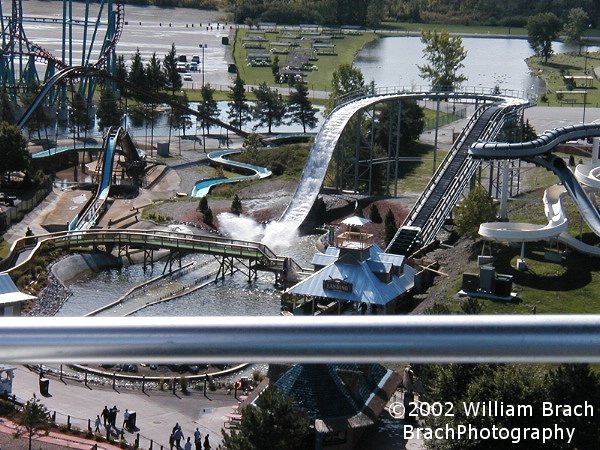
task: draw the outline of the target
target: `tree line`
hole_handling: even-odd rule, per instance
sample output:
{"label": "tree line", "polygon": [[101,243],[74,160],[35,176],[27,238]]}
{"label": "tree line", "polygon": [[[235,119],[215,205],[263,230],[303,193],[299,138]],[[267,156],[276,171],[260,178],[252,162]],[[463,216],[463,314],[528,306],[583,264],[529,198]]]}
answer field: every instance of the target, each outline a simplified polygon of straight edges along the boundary
{"label": "tree line", "polygon": [[565,17],[572,8],[582,8],[588,13],[594,26],[600,21],[600,4],[593,0],[570,0],[556,1],[534,0],[508,0],[501,2],[486,0],[309,0],[225,0],[226,7],[231,13],[237,23],[242,23],[248,19],[292,24],[309,23],[338,26],[343,25],[356,25],[370,27],[379,26],[382,21],[401,21],[431,23],[453,23],[469,25],[484,25],[525,27],[530,16],[541,13],[551,12],[559,17]]}

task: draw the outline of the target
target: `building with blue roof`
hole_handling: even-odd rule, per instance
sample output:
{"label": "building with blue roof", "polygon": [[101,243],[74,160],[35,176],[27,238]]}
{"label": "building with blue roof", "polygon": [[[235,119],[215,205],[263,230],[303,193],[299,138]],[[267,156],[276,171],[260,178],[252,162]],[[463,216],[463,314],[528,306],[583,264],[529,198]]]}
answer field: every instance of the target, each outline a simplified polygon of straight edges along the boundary
{"label": "building with blue roof", "polygon": [[405,256],[385,253],[380,247],[373,243],[373,235],[349,230],[337,236],[334,243],[325,250],[314,255],[312,261],[315,271],[311,276],[285,291],[284,302],[294,315],[317,315],[327,313],[340,313],[350,310],[366,313],[381,314],[395,313],[400,305],[401,299],[413,289],[416,270],[407,263]]}

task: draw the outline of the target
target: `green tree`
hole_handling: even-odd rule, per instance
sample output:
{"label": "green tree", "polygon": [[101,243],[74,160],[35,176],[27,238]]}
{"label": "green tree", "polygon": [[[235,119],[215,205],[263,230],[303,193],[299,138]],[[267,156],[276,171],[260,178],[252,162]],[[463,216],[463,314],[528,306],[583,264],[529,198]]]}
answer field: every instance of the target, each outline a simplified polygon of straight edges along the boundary
{"label": "green tree", "polygon": [[421,40],[425,46],[423,50],[424,59],[429,63],[418,67],[422,78],[429,80],[433,90],[447,90],[452,91],[461,83],[467,80],[467,76],[457,73],[464,66],[463,62],[467,55],[467,53],[462,44],[462,38],[459,36],[450,36],[447,31],[426,30],[422,32]]}
{"label": "green tree", "polygon": [[213,118],[217,118],[219,114],[219,109],[218,104],[214,98],[214,94],[215,90],[211,87],[210,83],[206,83],[201,89],[201,94],[202,98],[198,105],[198,112],[202,115],[201,122],[203,129],[205,129],[207,134],[210,135],[210,130],[212,123],[207,119]]}
{"label": "green tree", "polygon": [[[380,112],[375,131],[375,141],[381,148],[387,148],[390,142],[395,145],[398,135],[398,131],[396,126],[398,119],[398,111],[400,111],[400,141],[401,147],[418,140],[425,127],[425,115],[422,107],[418,105],[416,101],[412,100],[400,100],[400,106],[396,103],[387,103],[381,106]],[[389,136],[390,128],[387,124],[392,124],[391,130],[392,136]]]}
{"label": "green tree", "polygon": [[572,8],[569,12],[563,28],[563,32],[566,36],[566,42],[578,46],[580,55],[584,42],[583,35],[590,25],[590,18],[587,12],[581,7]]}
{"label": "green tree", "polygon": [[27,147],[27,141],[17,126],[6,122],[0,122],[0,173],[7,174],[10,181],[11,172],[18,171],[24,171],[28,169],[31,159]]}
{"label": "green tree", "polygon": [[11,101],[7,91],[4,87],[0,95],[0,122],[16,123],[15,108],[12,101]]}
{"label": "green tree", "polygon": [[93,125],[90,114],[90,106],[88,103],[78,90],[72,93],[70,105],[71,106],[70,113],[70,119],[71,125],[75,128],[78,139],[80,136],[81,129],[87,132]]}
{"label": "green tree", "polygon": [[[31,114],[27,123],[27,129],[30,136],[32,132],[37,132],[38,139],[41,139],[41,130],[45,130],[47,139],[47,127],[52,124],[53,118],[50,109],[45,101],[42,101]],[[27,106],[33,103],[39,91],[39,83],[33,82],[26,86],[26,88],[21,92],[20,97],[21,104]]]}
{"label": "green tree", "polygon": [[250,133],[244,140],[242,146],[250,161],[255,162],[257,157],[258,151],[262,146],[262,143],[258,134],[254,133]]}
{"label": "green tree", "polygon": [[203,222],[207,224],[212,226],[213,225],[213,221],[214,219],[212,210],[209,206],[203,213]]}
{"label": "green tree", "polygon": [[236,193],[232,201],[231,207],[230,209],[232,213],[239,216],[242,212],[242,203],[237,193]]}
{"label": "green tree", "polygon": [[273,132],[271,127],[281,125],[285,116],[286,110],[286,104],[281,94],[275,89],[270,88],[265,82],[262,82],[257,89],[253,89],[253,91],[256,96],[256,102],[253,111],[253,116],[260,126],[267,126],[269,135]]}
{"label": "green tree", "polygon": [[122,82],[126,81],[128,78],[127,68],[126,67],[124,57],[123,55],[118,55],[117,57],[115,73],[115,77],[121,82],[120,85],[122,85]]}
{"label": "green tree", "polygon": [[160,60],[157,56],[155,51],[146,66],[145,71],[145,77],[146,75],[148,89],[150,89],[153,93],[157,93],[165,87],[166,80],[164,71],[163,73]]}
{"label": "green tree", "polygon": [[166,88],[171,90],[172,95],[175,96],[175,93],[180,90],[183,85],[183,82],[180,74],[177,69],[177,59],[176,48],[174,43],[172,43],[171,49],[165,56],[163,60],[163,66],[166,82]]}
{"label": "green tree", "polygon": [[128,81],[134,85],[140,87],[147,87],[148,80],[147,79],[139,48],[137,48],[131,60],[132,61],[128,77]]}
{"label": "green tree", "polygon": [[[580,416],[570,415],[561,415],[553,419],[559,427],[572,427],[577,430],[569,448],[586,449],[594,448],[600,440],[600,430],[596,424],[600,411],[600,380],[597,374],[586,364],[563,364],[548,371],[545,384],[548,390],[546,400],[556,405],[574,405],[587,403],[592,405],[593,416],[589,414]],[[559,443],[550,446],[550,448],[561,448]]]}
{"label": "green tree", "polygon": [[232,125],[236,127],[241,128],[251,117],[249,113],[250,109],[247,102],[245,84],[238,73],[234,82],[234,85],[229,87],[231,91],[228,95],[230,100],[228,103],[228,117]]}
{"label": "green tree", "polygon": [[308,448],[309,430],[309,421],[304,415],[294,408],[293,401],[278,391],[276,387],[269,385],[256,400],[256,405],[248,407],[244,410],[240,424],[239,429],[230,431],[222,430],[224,450],[253,450],[272,449],[303,450]]}
{"label": "green tree", "polygon": [[332,73],[332,89],[329,97],[330,105],[330,109],[334,106],[337,99],[354,92],[365,92],[365,84],[364,77],[360,69],[354,67],[350,64],[342,64]]}
{"label": "green tree", "polygon": [[381,23],[384,17],[385,13],[384,0],[370,0],[367,7],[366,14],[366,25],[369,27],[374,28],[378,27]]}
{"label": "green tree", "polygon": [[528,42],[534,53],[542,58],[545,65],[553,52],[552,46],[552,42],[558,38],[561,28],[561,21],[556,15],[550,12],[536,14],[528,18],[526,29],[528,34]]}
{"label": "green tree", "polygon": [[199,211],[204,214],[209,207],[208,205],[208,201],[206,196],[204,196],[200,198],[198,207],[198,211]]}
{"label": "green tree", "polygon": [[397,226],[396,224],[394,214],[389,208],[384,219],[384,238],[386,246],[391,242],[394,237],[397,230]]}
{"label": "green tree", "polygon": [[455,220],[456,230],[459,234],[474,237],[478,235],[479,226],[481,223],[493,221],[497,218],[497,205],[484,189],[479,185],[472,189],[469,193],[465,200],[455,209]]}
{"label": "green tree", "polygon": [[309,99],[308,89],[304,83],[298,82],[295,86],[295,91],[290,94],[288,102],[287,112],[287,116],[290,120],[290,123],[297,123],[303,125],[303,132],[306,133],[307,126],[311,129],[315,128],[318,122],[316,115],[319,110],[313,106]]}
{"label": "green tree", "polygon": [[120,106],[116,95],[112,89],[108,86],[106,86],[101,90],[99,104],[97,107],[97,114],[100,130],[111,126],[116,126],[120,125],[123,117],[123,110]]}
{"label": "green tree", "polygon": [[373,203],[370,208],[369,215],[369,219],[374,223],[382,223],[383,220],[378,209],[377,204]]}
{"label": "green tree", "polygon": [[275,55],[271,63],[271,70],[275,80],[277,80],[280,70],[280,60],[278,55]]}
{"label": "green tree", "polygon": [[29,450],[32,450],[32,439],[34,434],[38,431],[47,430],[51,427],[52,423],[49,412],[36,396],[35,396],[25,404],[22,411],[18,414],[17,419],[20,429],[18,430],[19,434],[22,433],[22,427],[26,430],[29,440]]}

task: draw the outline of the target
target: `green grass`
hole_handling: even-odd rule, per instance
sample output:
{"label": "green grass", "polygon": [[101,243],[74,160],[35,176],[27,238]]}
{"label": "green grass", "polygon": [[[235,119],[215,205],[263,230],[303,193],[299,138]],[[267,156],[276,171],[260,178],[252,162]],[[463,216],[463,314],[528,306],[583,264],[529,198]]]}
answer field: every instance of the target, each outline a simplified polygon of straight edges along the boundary
{"label": "green grass", "polygon": [[9,255],[8,254],[10,249],[10,243],[9,243],[3,239],[0,242],[0,259],[2,259]]}
{"label": "green grass", "polygon": [[[574,101],[577,106],[583,106],[584,96],[580,94],[564,94],[562,102],[557,96],[556,92],[569,90],[563,78],[564,75],[582,75],[586,72],[593,75],[593,68],[600,65],[600,53],[596,52],[589,52],[586,59],[585,48],[580,56],[578,53],[562,53],[553,55],[549,58],[547,63],[544,65],[539,56],[535,56],[531,57],[526,60],[529,68],[543,78],[546,83],[548,105],[554,106],[559,105],[569,105],[568,101]],[[596,107],[600,106],[600,92],[598,80],[594,77],[590,87],[586,88],[588,92],[586,96],[586,104],[590,106]],[[580,83],[574,89],[581,90],[586,87]]]}
{"label": "green grass", "polygon": [[[359,50],[367,43],[378,38],[374,32],[366,32],[361,35],[355,36],[346,36],[342,39],[334,39],[337,55],[319,55],[317,60],[312,62],[319,70],[307,72],[308,76],[304,78],[310,90],[331,90],[331,75],[338,66],[345,63],[351,64]],[[247,51],[242,44],[242,40],[246,35],[248,29],[240,29],[236,32],[234,55],[239,74],[246,84],[255,85],[265,82],[272,86],[282,86],[275,83],[270,67],[254,67],[248,66],[246,61]],[[277,41],[278,34],[268,33],[264,37],[270,41]],[[281,54],[279,58],[282,64],[285,60],[286,56]],[[267,52],[269,48],[259,51]]]}
{"label": "green grass", "polygon": [[[575,253],[570,254],[564,259],[562,264],[545,261],[544,256],[545,249],[542,245],[534,243],[527,243],[525,255],[527,270],[522,272],[515,269],[516,261],[520,254],[520,245],[515,247],[503,246],[494,264],[498,273],[513,275],[513,289],[519,296],[519,301],[515,303],[485,300],[481,300],[484,306],[483,314],[530,314],[534,305],[537,313],[547,314],[596,313],[600,310],[600,260],[591,258]],[[476,265],[473,261],[470,271],[477,273]],[[457,286],[457,293],[460,281]]]}
{"label": "green grass", "polygon": [[296,181],[298,180],[303,170],[311,147],[311,143],[296,144],[284,145],[279,147],[260,150],[254,153],[246,152],[233,155],[230,158],[241,162],[248,163],[268,168],[273,171],[280,169],[284,172],[279,177]]}

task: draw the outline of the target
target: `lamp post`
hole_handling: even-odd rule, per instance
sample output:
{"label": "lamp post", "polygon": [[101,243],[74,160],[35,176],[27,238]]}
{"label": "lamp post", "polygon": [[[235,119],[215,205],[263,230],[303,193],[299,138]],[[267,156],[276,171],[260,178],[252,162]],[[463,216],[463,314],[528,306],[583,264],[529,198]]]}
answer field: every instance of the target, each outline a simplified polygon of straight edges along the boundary
{"label": "lamp post", "polygon": [[200,44],[199,46],[202,50],[202,88],[204,88],[205,80],[205,68],[204,64],[205,58],[205,52],[206,44]]}
{"label": "lamp post", "polygon": [[[586,35],[585,44],[585,48],[584,69],[585,85],[586,89],[584,90],[583,99],[583,108],[582,123],[585,124],[586,107],[587,99],[587,86],[588,88],[587,72],[588,48],[588,44],[587,37]],[[591,23],[588,27],[588,31],[591,27]]]}

